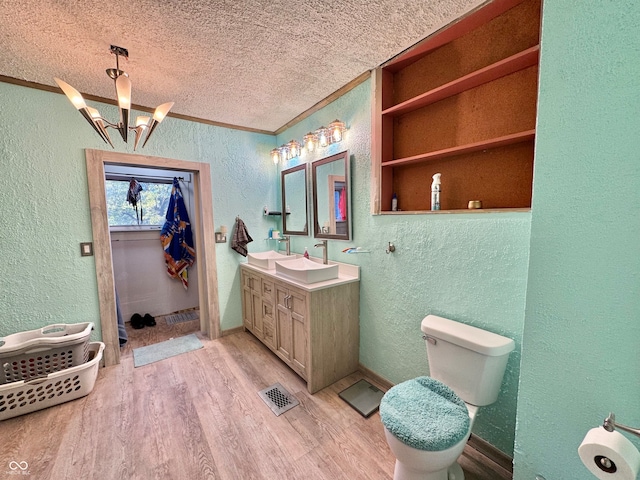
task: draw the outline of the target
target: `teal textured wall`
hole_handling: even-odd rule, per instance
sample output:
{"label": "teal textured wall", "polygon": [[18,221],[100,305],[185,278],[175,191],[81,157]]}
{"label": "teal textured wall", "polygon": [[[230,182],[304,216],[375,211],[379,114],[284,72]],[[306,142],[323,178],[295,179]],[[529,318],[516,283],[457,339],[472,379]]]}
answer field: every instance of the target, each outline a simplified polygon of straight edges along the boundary
{"label": "teal textured wall", "polygon": [[[0,291],[0,335],[37,328],[51,323],[96,322],[95,338],[100,338],[94,257],[81,257],[79,243],[92,240],[84,148],[109,149],[99,138],[63,95],[0,83],[0,205],[4,225],[0,232],[0,249],[3,259],[2,287]],[[278,201],[273,185],[277,182],[275,169],[262,160],[275,145],[273,136],[227,129],[169,118],[158,129],[142,154],[207,163],[211,165],[215,226],[225,224],[231,229],[238,214],[245,220],[252,234],[268,229],[261,210],[263,204]],[[220,301],[221,327],[225,329],[241,325],[240,290],[237,266],[244,259],[230,249],[230,243],[216,245]],[[133,141],[126,146],[116,134],[112,135],[117,151],[132,153]],[[117,118],[115,107],[101,106],[107,116]],[[257,242],[250,247],[259,250],[265,246]]]}
{"label": "teal textured wall", "polygon": [[631,0],[615,2],[564,0],[544,0],[540,88],[531,233],[530,264],[526,308],[515,455],[515,480],[530,480],[540,473],[548,480],[582,480],[593,477],[582,464],[576,451],[587,431],[601,423],[610,410],[616,413],[619,422],[639,426],[640,368],[638,345],[640,337],[640,119],[640,63],[640,4]]}
{"label": "teal textured wall", "polygon": [[[371,82],[367,81],[329,105],[278,136],[278,145],[303,135],[337,118],[345,122],[349,128],[342,143],[286,164],[286,168],[300,161],[310,162],[346,149],[350,151],[352,172],[353,242],[329,241],[329,259],[361,266],[360,309],[360,360],[363,365],[395,383],[428,373],[425,344],[421,337],[420,322],[428,314],[433,313],[490,330],[514,339],[517,347],[510,357],[501,395],[495,404],[480,411],[474,432],[511,456],[515,429],[521,338],[524,319],[530,226],[530,213],[392,215],[374,216],[370,215],[371,129]],[[301,253],[307,245],[311,254],[319,256],[320,252],[313,250],[313,237],[299,237],[292,240],[292,250]],[[372,253],[346,254],[340,252],[348,246],[360,246]],[[385,254],[388,241],[395,243],[396,253]],[[430,190],[431,178],[424,178],[425,192]]]}

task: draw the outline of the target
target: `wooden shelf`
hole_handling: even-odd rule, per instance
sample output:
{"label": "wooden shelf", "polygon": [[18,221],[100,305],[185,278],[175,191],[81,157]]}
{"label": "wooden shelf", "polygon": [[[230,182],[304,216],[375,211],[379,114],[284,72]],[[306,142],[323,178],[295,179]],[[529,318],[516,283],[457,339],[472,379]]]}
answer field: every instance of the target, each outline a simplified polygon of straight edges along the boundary
{"label": "wooden shelf", "polygon": [[379,212],[379,215],[424,215],[459,214],[476,214],[499,213],[526,213],[532,210],[529,208],[494,208],[490,209],[465,209],[443,210],[432,211],[430,210],[415,210],[383,211]]}
{"label": "wooden shelf", "polygon": [[532,66],[538,63],[540,46],[537,45],[528,49],[448,83],[425,93],[382,111],[382,116],[395,117],[410,112],[476,87]]}
{"label": "wooden shelf", "polygon": [[526,131],[490,139],[465,145],[458,146],[418,155],[384,162],[382,162],[382,168],[391,167],[416,163],[423,163],[432,160],[436,160],[459,155],[518,143],[533,140],[535,137],[535,130],[528,130]]}

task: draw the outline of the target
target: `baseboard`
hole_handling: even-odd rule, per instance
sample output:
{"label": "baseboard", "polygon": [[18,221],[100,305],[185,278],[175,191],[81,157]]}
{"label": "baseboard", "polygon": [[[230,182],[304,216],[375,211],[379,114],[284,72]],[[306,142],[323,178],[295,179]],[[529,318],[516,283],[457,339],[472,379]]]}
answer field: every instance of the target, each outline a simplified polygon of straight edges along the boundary
{"label": "baseboard", "polygon": [[483,439],[473,434],[472,433],[465,448],[467,451],[467,447],[472,449],[484,458],[483,463],[489,464],[493,464],[512,476],[513,474],[513,459]]}
{"label": "baseboard", "polygon": [[242,326],[238,327],[237,327],[221,331],[221,336],[226,336],[230,335],[244,331],[244,327]]}
{"label": "baseboard", "polygon": [[359,364],[359,371],[366,377],[374,382],[376,386],[385,391],[389,390],[394,384],[361,364]]}

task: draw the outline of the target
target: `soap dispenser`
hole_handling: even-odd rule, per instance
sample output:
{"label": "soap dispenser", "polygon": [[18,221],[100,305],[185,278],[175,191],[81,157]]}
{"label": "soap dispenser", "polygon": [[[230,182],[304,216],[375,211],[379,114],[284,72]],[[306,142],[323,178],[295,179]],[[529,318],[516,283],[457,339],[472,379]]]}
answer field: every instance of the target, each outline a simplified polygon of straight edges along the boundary
{"label": "soap dispenser", "polygon": [[305,249],[303,256],[305,256],[303,257],[309,259],[309,254],[306,246]]}

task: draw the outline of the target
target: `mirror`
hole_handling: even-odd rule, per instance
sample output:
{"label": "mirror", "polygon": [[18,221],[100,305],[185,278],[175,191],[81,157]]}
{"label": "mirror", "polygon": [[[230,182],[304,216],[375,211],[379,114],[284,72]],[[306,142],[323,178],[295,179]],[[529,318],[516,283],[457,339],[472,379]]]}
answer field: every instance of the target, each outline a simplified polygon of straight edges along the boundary
{"label": "mirror", "polygon": [[350,208],[350,165],[348,152],[345,151],[312,163],[313,202],[314,216],[314,237],[319,238],[349,240],[351,235]]}
{"label": "mirror", "polygon": [[281,171],[282,206],[283,214],[283,234],[288,235],[308,235],[308,226],[307,181],[307,172],[306,163],[286,170]]}

